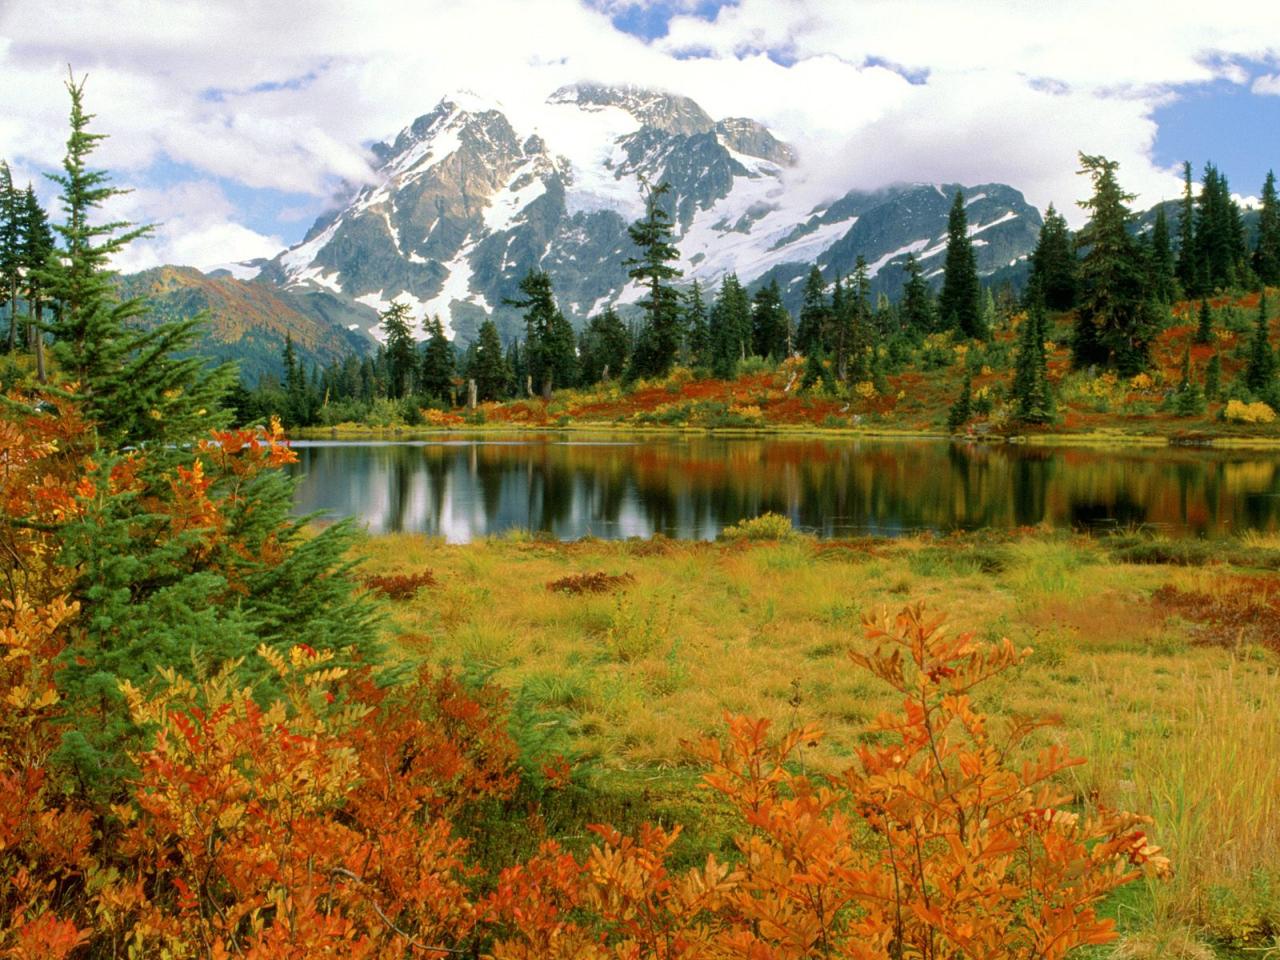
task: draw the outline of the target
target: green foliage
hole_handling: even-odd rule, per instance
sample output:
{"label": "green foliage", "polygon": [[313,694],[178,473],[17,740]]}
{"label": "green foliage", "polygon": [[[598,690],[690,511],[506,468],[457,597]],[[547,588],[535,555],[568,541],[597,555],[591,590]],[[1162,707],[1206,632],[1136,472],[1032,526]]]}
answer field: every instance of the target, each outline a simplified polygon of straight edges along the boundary
{"label": "green foliage", "polygon": [[749,299],[736,274],[730,273],[724,279],[710,315],[711,367],[714,375],[722,379],[728,379],[733,377],[739,363],[747,357],[751,331],[751,316]]}
{"label": "green foliage", "polygon": [[972,386],[970,373],[966,372],[961,391],[959,395],[948,411],[947,427],[953,434],[969,422],[972,416]]}
{"label": "green foliage", "polygon": [[968,235],[967,219],[963,194],[957,190],[948,219],[948,235],[943,284],[939,299],[939,309],[944,327],[957,330],[968,338],[983,339],[989,334],[982,321],[981,295],[972,243]]}
{"label": "green foliage", "polygon": [[487,317],[479,329],[473,364],[468,368],[468,375],[476,381],[478,399],[483,402],[496,400],[506,395],[512,385],[513,373],[503,353],[496,326],[491,317]]}
{"label": "green foliage", "polygon": [[772,541],[789,539],[796,535],[793,526],[788,517],[772,512],[767,512],[759,516],[742,520],[736,524],[725,527],[720,534],[720,538],[727,541]]}
{"label": "green foliage", "polygon": [[1071,235],[1064,217],[1050,204],[1035,248],[1031,257],[1032,270],[1031,283],[1041,290],[1045,305],[1052,310],[1064,311],[1073,308],[1076,298],[1078,265]]}
{"label": "green foliage", "polygon": [[629,331],[611,305],[603,313],[592,317],[579,338],[579,356],[583,383],[597,383],[607,378],[612,380],[620,378],[626,370],[631,348]]}
{"label": "green foliage", "polygon": [[782,306],[781,291],[775,278],[759,289],[753,299],[751,320],[752,324],[752,339],[756,355],[769,358],[777,361],[785,358],[791,354],[792,333],[790,313]]}
{"label": "green foliage", "polygon": [[680,297],[669,282],[682,274],[672,264],[679,259],[679,252],[674,243],[671,219],[661,203],[671,187],[665,183],[650,189],[646,198],[646,216],[629,227],[628,233],[641,255],[625,260],[624,265],[630,268],[628,276],[647,289],[646,296],[638,303],[645,312],[645,323],[633,361],[636,377],[664,376],[677,358],[680,346]]}
{"label": "green foliage", "polygon": [[1269,325],[1267,314],[1267,303],[1265,289],[1260,294],[1259,309],[1250,348],[1248,362],[1244,375],[1244,381],[1249,390],[1258,395],[1264,394],[1270,390],[1275,380],[1276,358],[1270,344]]}
{"label": "green foliage", "polygon": [[1280,284],[1280,203],[1277,199],[1276,179],[1273,171],[1269,170],[1262,189],[1257,241],[1253,256],[1253,268],[1263,286]]}
{"label": "green foliage", "polygon": [[1047,360],[1044,347],[1045,333],[1045,320],[1044,309],[1037,291],[1031,298],[1030,308],[1020,333],[1017,359],[1011,389],[1017,417],[1022,422],[1040,424],[1049,422],[1053,415],[1053,400],[1047,372]]}
{"label": "green foliage", "polygon": [[400,399],[413,392],[415,385],[414,381],[417,370],[417,349],[410,325],[409,305],[405,302],[393,302],[380,315],[380,325],[384,333],[389,380],[388,396],[394,399]]}
{"label": "green foliage", "polygon": [[1198,315],[1198,323],[1195,338],[1196,344],[1210,344],[1213,340],[1212,316],[1207,299],[1202,299]]}
{"label": "green foliage", "polygon": [[428,323],[429,337],[423,350],[421,367],[418,382],[420,392],[427,397],[452,403],[453,393],[453,380],[456,369],[455,349],[445,334],[440,318],[436,316]]}
{"label": "green foliage", "polygon": [[936,325],[935,309],[931,290],[923,275],[919,262],[913,253],[909,253],[904,267],[907,277],[904,286],[900,307],[900,313],[902,324],[908,334],[919,337],[925,335],[935,329]]}

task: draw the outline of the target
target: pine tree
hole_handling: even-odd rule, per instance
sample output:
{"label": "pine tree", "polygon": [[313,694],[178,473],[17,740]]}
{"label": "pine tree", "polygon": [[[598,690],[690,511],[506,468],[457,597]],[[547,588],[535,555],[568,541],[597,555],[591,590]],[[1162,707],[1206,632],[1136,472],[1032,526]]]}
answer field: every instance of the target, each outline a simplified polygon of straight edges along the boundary
{"label": "pine tree", "polygon": [[1189,343],[1184,349],[1182,364],[1181,380],[1173,398],[1173,405],[1175,412],[1178,416],[1194,416],[1203,413],[1205,408],[1205,399],[1204,394],[1200,387],[1192,381],[1191,370],[1190,346]]}
{"label": "pine tree", "polygon": [[1049,309],[1060,311],[1070,310],[1075,304],[1077,284],[1077,261],[1071,234],[1064,217],[1050,203],[1034,250],[1031,256],[1031,282],[1041,289],[1044,303]]}
{"label": "pine tree", "polygon": [[576,347],[573,331],[556,305],[550,275],[543,271],[530,270],[520,282],[519,288],[525,299],[505,302],[524,311],[526,330],[524,349],[525,373],[532,378],[533,388],[549,401],[553,389],[571,386],[575,377]]}
{"label": "pine tree", "polygon": [[559,389],[566,389],[577,385],[579,376],[575,334],[571,324],[561,311],[556,310],[553,316],[549,333],[547,358],[553,380]]}
{"label": "pine tree", "polygon": [[968,235],[967,219],[963,194],[957,190],[950,212],[948,222],[948,235],[943,285],[939,300],[939,308],[944,326],[959,331],[963,336],[978,339],[986,338],[987,331],[983,329],[981,314],[981,294],[972,243]]}
{"label": "pine tree", "polygon": [[1262,189],[1257,242],[1254,253],[1253,261],[1254,269],[1260,282],[1265,285],[1280,285],[1280,203],[1277,199],[1276,179],[1273,171],[1269,170]]}
{"label": "pine tree", "polygon": [[847,331],[847,364],[844,376],[851,381],[861,381],[866,379],[869,371],[868,362],[868,353],[874,343],[870,297],[870,284],[869,269],[864,257],[859,254],[855,261],[855,272],[843,299],[844,310],[847,316],[840,325]]}
{"label": "pine tree", "polygon": [[26,284],[27,312],[30,319],[30,347],[36,359],[38,382],[46,383],[44,310],[47,294],[46,289],[49,272],[57,267],[53,260],[55,250],[54,239],[47,217],[36,196],[33,188],[29,185],[23,196],[23,245],[22,258]]}
{"label": "pine tree", "polygon": [[924,336],[933,330],[935,326],[934,307],[932,294],[915,254],[908,254],[904,269],[907,276],[904,286],[901,307],[902,322],[907,332],[918,337]]}
{"label": "pine tree", "polygon": [[1206,163],[1196,210],[1195,249],[1203,293],[1219,288],[1229,288],[1235,284],[1245,251],[1239,207],[1231,197],[1227,178],[1211,163]]}
{"label": "pine tree", "polygon": [[1167,219],[1163,205],[1158,207],[1151,237],[1150,262],[1151,277],[1150,282],[1152,295],[1161,303],[1172,304],[1177,298],[1174,257],[1171,249]]}
{"label": "pine tree", "polygon": [[419,376],[419,392],[429,398],[451,403],[453,395],[453,380],[456,370],[456,358],[453,344],[445,334],[442,322],[438,315],[431,319],[428,325],[429,337],[422,353],[422,361]]}
{"label": "pine tree", "polygon": [[811,267],[805,283],[796,340],[796,347],[802,355],[809,356],[824,352],[826,333],[830,323],[831,308],[826,292],[826,285],[819,268],[816,264]]}
{"label": "pine tree", "polygon": [[1198,323],[1195,339],[1196,344],[1209,344],[1213,340],[1211,311],[1207,300],[1202,298],[1199,310]]}
{"label": "pine tree", "polygon": [[755,354],[775,361],[784,359],[789,355],[791,343],[790,316],[783,306],[781,300],[781,291],[775,278],[757,290],[752,303],[752,337]]}
{"label": "pine tree", "polygon": [[1181,284],[1184,296],[1194,296],[1202,292],[1195,231],[1195,206],[1192,181],[1191,165],[1188,161],[1183,164],[1184,187],[1179,216],[1179,238],[1176,274]]}
{"label": "pine tree", "polygon": [[591,318],[580,338],[580,355],[582,378],[585,383],[597,383],[607,378],[617,379],[625,372],[630,352],[630,338],[626,327],[611,305],[602,313]]}
{"label": "pine tree", "polygon": [[49,177],[60,186],[65,221],[54,226],[64,246],[45,274],[45,289],[58,308],[47,328],[54,337],[53,352],[66,379],[78,384],[79,395],[105,446],[168,444],[200,434],[225,421],[220,402],[237,376],[228,364],[212,369],[193,350],[204,316],[140,327],[135,322],[148,312],[143,299],[118,300],[109,264],[112,257],[149,230],[119,222],[91,223],[93,212],[121,191],[111,186],[109,173],[87,167],[89,156],[105,136],[88,130],[92,116],[83,109],[84,81],[66,83],[71,98],[70,131],[62,172]]}
{"label": "pine tree", "polygon": [[1073,349],[1077,366],[1101,362],[1126,374],[1139,373],[1149,362],[1149,345],[1156,326],[1156,314],[1147,296],[1145,263],[1127,228],[1131,216],[1126,205],[1133,197],[1121,190],[1116,175],[1118,164],[1103,157],[1080,154],[1083,174],[1091,177],[1094,195],[1080,204],[1090,213],[1090,222],[1078,239],[1087,250],[1080,267],[1081,295]]}
{"label": "pine tree", "polygon": [[703,298],[700,283],[695,280],[682,299],[683,321],[686,337],[686,350],[688,362],[694,366],[701,366],[709,362],[710,348],[710,339],[708,310]]}
{"label": "pine tree", "polygon": [[1042,297],[1039,287],[1033,287],[1029,300],[1028,312],[1020,333],[1011,392],[1017,418],[1024,423],[1046,423],[1052,419],[1052,397],[1048,379],[1047,362],[1044,346],[1046,322]]}
{"label": "pine tree", "polygon": [[311,423],[311,412],[310,393],[307,386],[305,373],[298,359],[291,336],[287,333],[282,358],[282,362],[284,370],[285,408],[279,412],[287,425],[294,427],[306,426]]}
{"label": "pine tree", "polygon": [[1244,377],[1245,386],[1256,396],[1268,395],[1274,383],[1276,367],[1276,358],[1270,343],[1269,322],[1267,316],[1267,305],[1265,288],[1261,293],[1257,318]]}
{"label": "pine tree", "polygon": [[414,391],[414,378],[417,366],[417,350],[411,327],[410,305],[403,301],[392,302],[380,315],[379,325],[384,333],[384,338],[388,371],[388,386],[387,397],[400,400]]}
{"label": "pine tree", "polygon": [[671,264],[679,259],[679,252],[673,241],[671,218],[661,204],[670,188],[666,182],[648,191],[645,217],[630,226],[627,233],[640,252],[639,256],[625,260],[624,265],[630,268],[627,276],[646,288],[646,296],[639,303],[645,313],[645,329],[641,338],[650,346],[643,361],[645,368],[636,370],[638,376],[664,376],[677,357],[680,345],[679,329],[680,321],[679,295],[669,282],[683,274]]}
{"label": "pine tree", "polygon": [[734,375],[738,364],[746,355],[747,346],[750,340],[750,300],[736,275],[731,273],[725,277],[712,308],[710,320],[711,364],[713,375],[721,379],[731,379]]}
{"label": "pine tree", "polygon": [[503,351],[496,325],[491,317],[486,317],[479,328],[476,345],[475,361],[469,369],[470,376],[476,381],[477,394],[479,401],[495,401],[506,395],[510,387],[513,375]]}
{"label": "pine tree", "polygon": [[1210,358],[1206,368],[1204,393],[1208,400],[1215,401],[1220,398],[1221,388],[1221,359],[1219,353],[1214,353]]}
{"label": "pine tree", "polygon": [[950,432],[955,433],[972,418],[972,388],[971,375],[967,370],[960,394],[949,409],[947,425]]}
{"label": "pine tree", "polygon": [[15,189],[8,163],[0,160],[0,289],[8,309],[8,348],[11,353],[16,349],[18,341],[17,301],[23,266],[23,225],[22,194]]}

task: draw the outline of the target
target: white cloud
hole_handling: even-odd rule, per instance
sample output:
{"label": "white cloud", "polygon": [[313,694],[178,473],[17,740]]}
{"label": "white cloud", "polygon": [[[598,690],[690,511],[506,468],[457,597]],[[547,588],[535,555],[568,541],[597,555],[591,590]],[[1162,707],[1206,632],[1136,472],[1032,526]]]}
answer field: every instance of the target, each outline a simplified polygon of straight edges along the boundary
{"label": "white cloud", "polygon": [[1251,89],[1252,93],[1262,95],[1275,95],[1280,96],[1280,74],[1271,74],[1269,75],[1261,75],[1254,80]]}
{"label": "white cloud", "polygon": [[[110,137],[96,158],[126,182],[144,182],[147,168],[161,156],[242,184],[328,197],[338,184],[368,177],[364,144],[393,133],[451,89],[466,88],[499,101],[522,125],[535,122],[542,99],[558,85],[579,80],[641,83],[687,93],[714,115],[755,116],[800,148],[803,163],[794,180],[815,195],[894,180],[1007,181],[1042,208],[1052,199],[1069,215],[1087,188],[1075,172],[1077,148],[1120,160],[1122,182],[1146,204],[1178,193],[1177,175],[1152,162],[1153,110],[1178,85],[1220,78],[1247,83],[1239,63],[1280,58],[1280,27],[1267,27],[1253,4],[1222,4],[1211,17],[1158,0],[1074,0],[971,0],[742,0],[707,23],[684,1],[665,38],[648,44],[613,29],[608,17],[629,5],[625,1],[519,0],[364,0],[220,0],[195,4],[168,0],[10,0],[0,7],[0,156],[22,159],[24,168],[56,165],[65,141],[66,96],[60,85],[68,63],[90,74],[87,102]],[[277,241],[234,224],[235,210],[205,216],[176,206],[171,191],[141,191],[133,202],[139,219],[168,221],[150,248],[154,256],[244,258]],[[1255,79],[1254,93],[1280,93],[1279,75]],[[782,50],[794,65],[780,67],[767,53]],[[913,85],[888,64],[928,81]]]}

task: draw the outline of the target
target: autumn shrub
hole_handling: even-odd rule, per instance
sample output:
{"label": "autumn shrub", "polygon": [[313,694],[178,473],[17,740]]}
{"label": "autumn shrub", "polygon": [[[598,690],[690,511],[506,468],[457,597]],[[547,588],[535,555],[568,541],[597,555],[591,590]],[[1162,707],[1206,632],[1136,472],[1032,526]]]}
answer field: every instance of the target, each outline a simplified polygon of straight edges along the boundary
{"label": "autumn shrub", "polygon": [[575,574],[549,581],[546,585],[548,591],[565,593],[577,595],[587,593],[611,593],[635,582],[634,576],[629,573],[613,575],[603,571],[589,573]]}
{"label": "autumn shrub", "polygon": [[1196,634],[1203,642],[1235,648],[1254,642],[1280,653],[1280,584],[1270,577],[1223,576],[1216,579],[1207,590],[1186,590],[1167,584],[1156,590],[1151,599],[1157,610],[1173,612],[1196,625]]}
{"label": "autumn shrub", "polygon": [[1109,942],[1114,924],[1095,913],[1099,899],[1148,872],[1167,874],[1168,862],[1148,839],[1143,817],[1108,810],[1076,811],[1055,781],[1077,761],[1055,745],[1020,763],[1012,758],[1040,723],[1016,720],[998,741],[970,699],[971,689],[1020,662],[1025,655],[1008,643],[981,645],[969,634],[952,635],[918,606],[865,626],[871,649],[852,660],[903,694],[902,712],[877,718],[874,739],[857,749],[857,763],[839,776],[805,775],[803,753],[821,738],[821,730],[802,726],[774,739],[768,721],[729,716],[727,740],[709,739],[693,748],[709,769],[705,783],[727,803],[740,826],[735,858],[676,875],[666,867],[678,831],[650,825],[629,837],[599,826],[600,843],[579,859],[551,840],[532,861],[502,873],[492,903],[502,927],[492,955],[499,960],[554,958],[810,957],[887,958],[921,957],[1060,958],[1079,946]]}
{"label": "autumn shrub", "polygon": [[438,582],[430,569],[407,574],[366,575],[361,581],[365,588],[386,598],[395,601],[406,601],[412,599],[421,588],[437,586]]}
{"label": "autumn shrub", "polygon": [[1222,411],[1222,418],[1229,422],[1245,424],[1265,424],[1274,422],[1276,418],[1275,411],[1266,403],[1261,401],[1246,403],[1236,399],[1230,399]]}
{"label": "autumn shrub", "polygon": [[789,517],[771,512],[767,512],[759,516],[742,520],[735,524],[726,527],[721,531],[720,538],[726,541],[772,541],[788,539],[796,535]]}

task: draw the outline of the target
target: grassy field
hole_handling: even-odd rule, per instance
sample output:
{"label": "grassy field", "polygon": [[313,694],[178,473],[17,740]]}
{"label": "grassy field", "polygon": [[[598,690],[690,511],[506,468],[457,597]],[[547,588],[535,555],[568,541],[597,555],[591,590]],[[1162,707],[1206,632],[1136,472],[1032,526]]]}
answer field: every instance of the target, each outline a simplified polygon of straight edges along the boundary
{"label": "grassy field", "polygon": [[[398,655],[424,658],[497,683],[512,693],[514,728],[535,769],[538,759],[562,752],[576,762],[580,807],[563,822],[568,833],[584,820],[655,817],[687,823],[687,856],[725,845],[712,804],[700,793],[682,741],[718,729],[724,711],[769,717],[782,726],[816,721],[829,737],[804,760],[815,769],[840,770],[877,712],[897,706],[883,688],[848,663],[846,653],[861,643],[860,615],[920,600],[947,614],[954,628],[1035,648],[1027,664],[987,689],[982,704],[994,717],[1055,713],[1062,723],[1048,733],[1090,760],[1069,784],[1080,805],[1103,804],[1147,811],[1157,818],[1156,838],[1174,858],[1178,875],[1111,904],[1126,935],[1122,956],[1211,956],[1205,942],[1222,951],[1275,948],[1280,927],[1280,611],[1280,542],[1255,539],[1220,549],[1194,542],[1087,539],[1038,533],[1006,537],[825,542],[805,538],[709,543],[655,541],[557,543],[521,535],[458,546],[411,534],[366,539],[358,550],[366,575],[431,573],[433,582],[389,608]],[[598,592],[547,588],[562,578],[597,573]]]}

